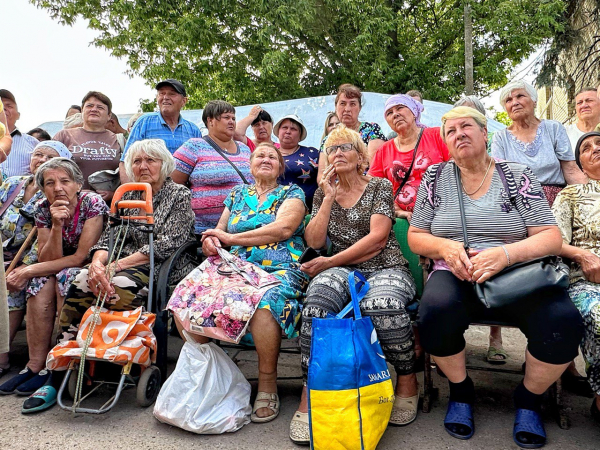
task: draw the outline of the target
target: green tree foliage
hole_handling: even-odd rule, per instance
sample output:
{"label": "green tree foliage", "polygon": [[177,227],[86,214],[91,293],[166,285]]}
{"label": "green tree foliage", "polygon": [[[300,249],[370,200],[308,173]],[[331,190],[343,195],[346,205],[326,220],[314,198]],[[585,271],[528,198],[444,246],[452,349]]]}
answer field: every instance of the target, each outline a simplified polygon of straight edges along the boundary
{"label": "green tree foliage", "polygon": [[[464,45],[462,19],[463,0],[286,0],[277,2],[262,0],[31,0],[34,4],[49,11],[52,17],[70,25],[80,16],[89,22],[89,27],[101,33],[93,44],[108,49],[114,56],[127,58],[131,73],[140,74],[150,85],[167,77],[176,77],[186,84],[190,93],[190,107],[201,107],[208,99],[221,98],[238,105],[334,93],[339,83],[350,82],[370,91],[389,93],[420,89],[428,99],[447,101],[459,98],[464,86]],[[476,93],[483,94],[504,84],[511,69],[531,53],[533,49],[560,30],[564,0],[470,0],[472,4],[474,43],[474,73]]]}
{"label": "green tree foliage", "polygon": [[505,110],[500,112],[496,112],[494,116],[494,120],[495,120],[507,126],[507,127],[511,125],[512,125],[512,121]]}

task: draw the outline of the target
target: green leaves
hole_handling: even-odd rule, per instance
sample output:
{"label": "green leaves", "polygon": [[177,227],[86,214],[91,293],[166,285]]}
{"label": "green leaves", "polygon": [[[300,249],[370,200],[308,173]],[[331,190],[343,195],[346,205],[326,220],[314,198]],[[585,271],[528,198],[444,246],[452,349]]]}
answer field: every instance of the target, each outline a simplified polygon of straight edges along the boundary
{"label": "green leaves", "polygon": [[[140,74],[151,85],[167,77],[179,78],[187,87],[190,97],[189,107],[200,107],[211,98],[222,98],[239,105],[334,93],[339,83],[350,82],[370,91],[393,93],[419,88],[429,100],[453,101],[462,93],[464,84],[464,46],[462,20],[463,2],[458,0],[303,0],[277,2],[262,0],[197,0],[186,2],[176,0],[30,0],[39,7],[47,9],[52,17],[69,25],[79,16],[100,33],[94,44],[108,49],[114,56],[126,58],[132,73]],[[557,0],[471,0],[473,14],[475,89],[480,95],[505,83],[507,73],[538,45],[562,28],[561,16],[566,2]]]}

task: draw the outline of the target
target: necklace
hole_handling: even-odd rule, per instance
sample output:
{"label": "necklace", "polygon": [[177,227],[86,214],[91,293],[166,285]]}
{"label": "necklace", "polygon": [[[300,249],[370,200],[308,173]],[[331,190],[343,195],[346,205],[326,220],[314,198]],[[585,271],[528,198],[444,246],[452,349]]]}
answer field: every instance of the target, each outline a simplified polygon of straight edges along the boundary
{"label": "necklace", "polygon": [[259,191],[256,185],[255,184],[255,189],[259,198],[263,195],[277,188],[279,186],[277,185],[276,185],[265,190],[261,192],[259,192]]}
{"label": "necklace", "polygon": [[486,179],[493,162],[493,158],[490,157],[490,161],[488,165],[487,169],[482,180],[480,184],[476,190],[470,193],[465,190],[464,184],[461,177],[461,185],[463,190],[467,196],[469,196],[473,195],[479,191],[483,185]]}

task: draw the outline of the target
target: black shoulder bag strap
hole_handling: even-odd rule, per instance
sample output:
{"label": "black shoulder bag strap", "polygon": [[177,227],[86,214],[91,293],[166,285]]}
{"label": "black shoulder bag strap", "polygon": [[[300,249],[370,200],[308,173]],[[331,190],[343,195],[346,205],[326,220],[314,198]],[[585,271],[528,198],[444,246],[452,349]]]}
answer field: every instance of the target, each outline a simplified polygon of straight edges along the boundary
{"label": "black shoulder bag strap", "polygon": [[411,163],[404,177],[395,193],[394,198],[395,199],[396,199],[400,192],[407,182],[415,162],[417,152],[418,148],[423,132],[424,128],[421,128],[418,137],[415,147],[413,151],[413,155]]}
{"label": "black shoulder bag strap", "polygon": [[466,219],[464,206],[464,202],[462,194],[461,185],[461,179],[460,170],[454,162],[454,167],[455,177],[457,189],[457,195],[458,199],[461,218],[461,222],[463,231],[463,246],[468,253],[469,247],[469,243],[466,225]]}
{"label": "black shoulder bag strap", "polygon": [[[211,145],[220,155],[224,159],[233,167],[238,174],[242,180],[244,184],[250,184],[245,177],[236,165],[226,156],[224,151],[208,136],[202,138]],[[239,152],[239,147],[236,142],[236,147]]]}

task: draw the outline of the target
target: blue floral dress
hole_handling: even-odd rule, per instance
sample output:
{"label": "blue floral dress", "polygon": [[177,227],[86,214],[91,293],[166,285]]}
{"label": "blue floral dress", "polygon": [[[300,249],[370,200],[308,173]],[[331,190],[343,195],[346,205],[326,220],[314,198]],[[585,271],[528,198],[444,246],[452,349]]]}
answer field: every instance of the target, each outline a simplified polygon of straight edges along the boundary
{"label": "blue floral dress", "polygon": [[[280,325],[285,335],[289,338],[297,337],[296,327],[301,313],[301,302],[309,279],[306,274],[300,271],[299,259],[306,246],[303,241],[304,227],[303,221],[293,235],[287,240],[264,245],[251,247],[235,246],[231,247],[231,253],[260,267],[280,280],[281,284],[268,290],[257,307],[269,310]],[[280,186],[269,194],[263,204],[259,205],[255,185],[240,185],[233,188],[223,204],[231,211],[226,231],[233,234],[254,230],[275,221],[277,212],[285,200],[296,198],[305,201],[304,191],[293,183],[292,185]]]}

